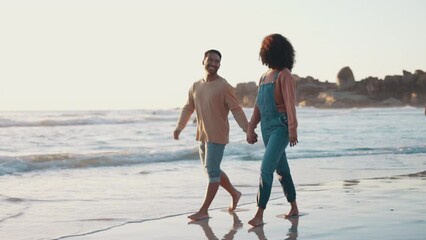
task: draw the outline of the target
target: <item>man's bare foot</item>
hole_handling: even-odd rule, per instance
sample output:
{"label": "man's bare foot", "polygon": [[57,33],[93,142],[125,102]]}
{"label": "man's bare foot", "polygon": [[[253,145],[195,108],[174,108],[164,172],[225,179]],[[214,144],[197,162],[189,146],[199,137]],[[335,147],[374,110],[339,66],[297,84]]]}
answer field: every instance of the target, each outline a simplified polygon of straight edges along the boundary
{"label": "man's bare foot", "polygon": [[236,194],[232,196],[232,202],[229,208],[228,209],[229,213],[230,212],[235,210],[242,195],[241,192],[237,191],[236,190]]}
{"label": "man's bare foot", "polygon": [[208,218],[209,218],[209,217],[208,213],[204,213],[198,212],[194,214],[193,214],[187,217],[190,219],[194,221],[202,220]]}
{"label": "man's bare foot", "polygon": [[236,213],[232,211],[233,212],[229,212],[229,214],[233,216],[233,225],[232,230],[237,230],[243,226],[243,224]]}
{"label": "man's bare foot", "polygon": [[251,226],[256,227],[264,225],[264,223],[262,219],[258,218],[254,217],[256,218],[254,218],[248,222]]}
{"label": "man's bare foot", "polygon": [[290,218],[296,216],[300,215],[299,214],[299,212],[297,208],[292,208],[289,212],[288,214],[284,215],[285,217],[283,218]]}

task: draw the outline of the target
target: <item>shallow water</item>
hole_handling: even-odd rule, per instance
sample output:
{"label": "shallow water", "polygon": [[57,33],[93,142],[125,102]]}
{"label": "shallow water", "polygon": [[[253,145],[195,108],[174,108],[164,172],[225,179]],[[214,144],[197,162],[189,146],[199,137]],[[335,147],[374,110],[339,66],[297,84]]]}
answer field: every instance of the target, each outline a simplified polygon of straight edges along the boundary
{"label": "shallow water", "polygon": [[[139,222],[196,211],[202,201],[206,179],[198,159],[197,144],[194,140],[195,127],[191,122],[184,131],[179,141],[172,140],[172,133],[179,111],[175,110],[147,111],[52,112],[8,112],[0,114],[0,237],[7,239],[52,239],[104,229],[134,221]],[[353,184],[352,180],[396,175],[424,171],[426,164],[426,118],[420,108],[359,109],[321,110],[310,108],[298,109],[300,144],[294,148],[288,148],[287,152],[296,186],[301,191],[307,186],[339,180],[348,180],[347,184]],[[249,145],[245,143],[245,137],[230,114],[231,132],[231,142],[226,148],[222,167],[239,190],[243,192],[241,203],[254,203],[256,198],[259,166],[263,150],[262,144]],[[212,208],[226,207],[231,199],[222,189],[213,203]],[[275,180],[272,198],[282,197],[281,189]],[[252,109],[244,109],[250,117]]]}

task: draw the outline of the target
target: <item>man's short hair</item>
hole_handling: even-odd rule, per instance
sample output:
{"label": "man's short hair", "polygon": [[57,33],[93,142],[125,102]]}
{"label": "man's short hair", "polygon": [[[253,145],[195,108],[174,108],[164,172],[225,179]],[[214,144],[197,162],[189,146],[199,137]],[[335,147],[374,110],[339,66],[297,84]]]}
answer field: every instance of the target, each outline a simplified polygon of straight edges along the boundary
{"label": "man's short hair", "polygon": [[221,54],[218,50],[212,49],[208,50],[204,53],[204,59],[206,58],[209,53],[213,53],[218,55],[220,58],[221,60],[222,56]]}

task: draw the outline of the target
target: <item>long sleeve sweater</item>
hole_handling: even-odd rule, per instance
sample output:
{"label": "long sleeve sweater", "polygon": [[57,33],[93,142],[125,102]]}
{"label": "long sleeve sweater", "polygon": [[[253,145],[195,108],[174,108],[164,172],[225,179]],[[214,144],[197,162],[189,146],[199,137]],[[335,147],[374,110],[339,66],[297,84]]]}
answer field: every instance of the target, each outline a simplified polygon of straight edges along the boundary
{"label": "long sleeve sweater", "polygon": [[195,109],[196,112],[197,126],[196,141],[210,142],[222,144],[227,144],[229,141],[229,126],[228,117],[229,111],[231,111],[236,121],[245,133],[248,125],[248,122],[246,116],[235,95],[235,90],[226,80],[219,76],[217,79],[207,82],[202,79],[194,83],[189,90],[187,103],[185,105],[182,109],[177,125],[177,129],[180,130],[184,129]]}
{"label": "long sleeve sweater", "polygon": [[[276,81],[276,86],[274,90],[274,96],[276,105],[279,112],[286,112],[288,119],[288,125],[289,133],[290,137],[295,137],[297,140],[297,131],[298,123],[296,113],[296,94],[295,96],[296,86],[295,81],[289,69],[285,69],[280,72]],[[261,119],[260,112],[256,104],[253,111],[253,114],[250,121],[249,128],[254,130]],[[266,78],[274,76],[272,74],[266,76]]]}

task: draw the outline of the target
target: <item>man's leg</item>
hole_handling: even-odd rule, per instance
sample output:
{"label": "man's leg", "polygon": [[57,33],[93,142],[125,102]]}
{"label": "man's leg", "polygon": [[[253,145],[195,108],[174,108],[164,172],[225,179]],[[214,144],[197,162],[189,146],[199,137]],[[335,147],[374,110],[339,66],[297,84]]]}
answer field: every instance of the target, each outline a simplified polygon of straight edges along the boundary
{"label": "man's leg", "polygon": [[[204,155],[204,161],[203,161],[209,177],[209,183],[206,190],[204,201],[199,211],[193,215],[187,216],[193,220],[200,220],[209,217],[208,213],[208,209],[210,206],[216,194],[220,184],[221,175],[220,164],[223,157],[224,150],[225,144],[206,143],[205,149],[202,149],[200,144],[200,157]],[[203,154],[201,150],[205,150]]]}
{"label": "man's leg", "polygon": [[192,220],[201,220],[209,217],[208,213],[208,209],[212,202],[218,190],[220,183],[218,182],[214,183],[209,183],[207,187],[205,195],[203,204],[197,213],[187,216]]}
{"label": "man's leg", "polygon": [[229,208],[228,207],[228,211],[232,211],[236,209],[238,202],[242,194],[233,186],[225,172],[222,171],[221,173],[220,180],[220,186],[221,186],[230,193],[231,197],[232,197],[232,201]]}

